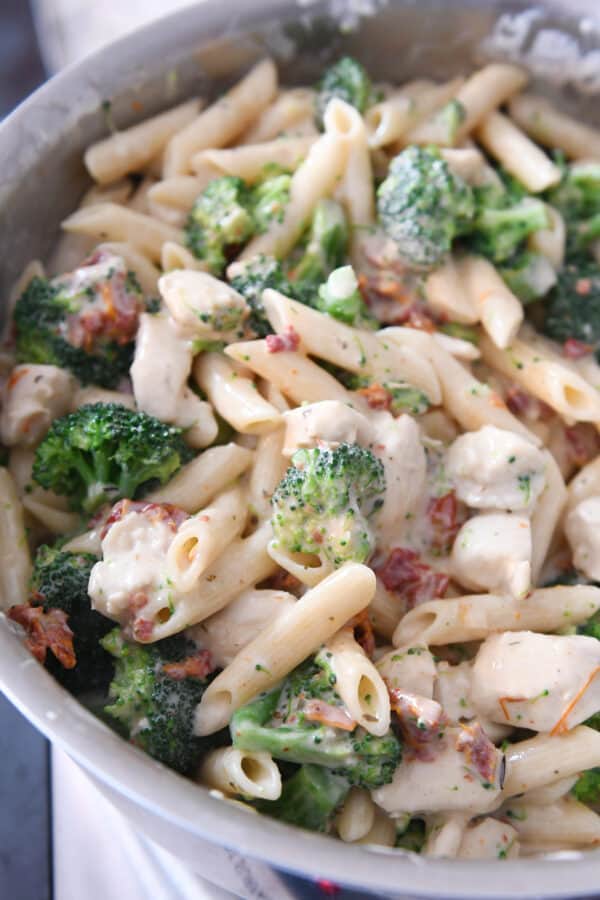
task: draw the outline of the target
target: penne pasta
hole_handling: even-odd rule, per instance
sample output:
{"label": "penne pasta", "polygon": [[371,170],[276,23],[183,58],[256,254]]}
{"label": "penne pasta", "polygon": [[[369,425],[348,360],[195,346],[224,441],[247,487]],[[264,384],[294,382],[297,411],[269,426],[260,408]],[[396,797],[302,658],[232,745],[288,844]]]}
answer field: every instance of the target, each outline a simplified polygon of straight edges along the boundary
{"label": "penne pasta", "polygon": [[25,529],[22,504],[18,497],[14,482],[8,470],[0,466],[0,495],[2,499],[0,506],[0,610],[6,610],[13,604],[24,603],[28,594],[29,580],[31,572],[31,562]]}
{"label": "penne pasta", "polygon": [[351,717],[369,733],[380,736],[389,730],[391,714],[388,690],[378,671],[355,640],[351,628],[343,629],[327,641],[325,648],[332,669],[336,677],[335,688]]}
{"label": "penne pasta", "polygon": [[466,256],[459,265],[460,277],[473,307],[477,311],[477,315],[490,339],[499,349],[506,349],[511,342],[515,338],[523,320],[523,308],[521,303],[507,286],[492,264],[482,257]]}
{"label": "penne pasta", "polygon": [[149,493],[146,498],[153,503],[170,502],[190,513],[195,513],[204,507],[222,490],[250,467],[254,458],[253,452],[234,443],[209,448],[202,454],[186,465],[176,474],[166,487],[161,487]]}
{"label": "penne pasta", "polygon": [[281,416],[278,410],[262,397],[258,391],[255,382],[249,378],[241,376],[232,362],[220,353],[202,353],[197,358],[193,369],[194,377],[198,385],[202,389],[217,412],[238,431],[244,434],[264,434],[278,427],[281,422]]}
{"label": "penne pasta", "polygon": [[506,116],[497,111],[483,119],[475,131],[476,138],[488,152],[493,157],[512,175],[532,193],[539,193],[558,183],[562,179],[561,171],[537,145],[532,141]]}
{"label": "penne pasta", "polygon": [[132,172],[139,172],[159,154],[174,135],[188,125],[197,117],[202,105],[200,99],[192,99],[159,115],[155,116],[125,130],[116,132],[107,138],[90,146],[84,155],[84,162],[91,176],[102,185],[115,181]]}
{"label": "penne pasta", "polygon": [[255,182],[265,175],[265,167],[276,165],[288,170],[295,170],[305,157],[317,138],[309,136],[296,138],[280,138],[269,142],[244,145],[229,149],[213,150],[202,150],[192,158],[192,168],[200,172],[205,171],[207,165],[215,170],[218,176],[225,175],[240,177],[249,183]]}
{"label": "penne pasta", "polygon": [[435,368],[441,383],[443,404],[450,413],[466,431],[475,430],[487,424],[493,424],[500,428],[516,432],[531,439],[536,445],[540,443],[539,439],[511,413],[498,393],[485,384],[477,380],[464,366],[441,347],[437,345],[434,360]]}
{"label": "penne pasta", "polygon": [[221,791],[227,795],[241,795],[245,797],[267,800],[276,800],[281,794],[282,785],[279,770],[269,753],[255,753],[231,747],[227,747],[214,750],[207,754],[202,763],[199,774],[200,781],[208,787]]}
{"label": "penne pasta", "polygon": [[600,157],[600,133],[595,129],[570,116],[558,111],[547,99],[528,94],[520,94],[509,101],[509,114],[525,132],[536,141],[550,148],[558,148],[574,159]]}
{"label": "penne pasta", "polygon": [[375,580],[373,573],[365,566],[348,563],[322,581],[308,592],[285,614],[281,616],[248,645],[210,685],[196,711],[195,730],[199,735],[215,733],[226,724],[234,711],[261,691],[267,690],[315,650],[334,633],[350,618],[368,605],[374,592]]}
{"label": "penne pasta", "polygon": [[299,239],[318,201],[330,194],[342,176],[346,164],[352,132],[356,125],[356,117],[351,107],[337,100],[328,107],[325,124],[325,133],[312,144],[306,157],[293,174],[290,189],[290,196],[281,222],[275,221],[266,232],[252,239],[240,255],[239,260],[247,260],[262,254],[283,257]]}
{"label": "penne pasta", "polygon": [[533,395],[546,403],[569,421],[600,422],[600,396],[582,377],[556,354],[551,353],[544,347],[534,346],[524,339],[517,338],[505,349],[497,348],[489,338],[483,337],[480,344],[483,359],[495,369],[506,375]]}
{"label": "penne pasta", "polygon": [[504,786],[504,794],[507,798],[551,784],[597,765],[600,752],[600,733],[584,725],[580,725],[563,735],[553,736],[542,734],[508,746],[506,753],[506,770]]}
{"label": "penne pasta", "polygon": [[[243,134],[239,140],[239,145],[246,145],[272,141],[276,138],[292,132],[296,134],[299,126],[308,119],[312,122],[313,118],[315,98],[315,92],[305,88],[297,88],[280,92],[270,105],[266,107],[256,120]],[[313,125],[314,134],[318,133]]]}
{"label": "penne pasta", "polygon": [[197,118],[175,134],[169,141],[166,147],[164,165],[164,177],[169,178],[176,175],[189,173],[191,166],[191,160],[196,153],[204,149],[225,146],[244,131],[266,107],[274,97],[277,89],[277,74],[273,62],[267,59],[259,63],[223,97],[203,111]]}
{"label": "penne pasta", "polygon": [[126,242],[138,251],[148,257],[151,262],[160,262],[163,243],[170,241],[183,244],[183,237],[180,231],[147,215],[130,210],[113,203],[102,203],[89,207],[85,207],[68,217],[62,224],[63,229],[70,233],[89,236],[101,241]]}
{"label": "penne pasta", "polygon": [[170,576],[176,588],[183,592],[192,590],[205,570],[224,552],[233,539],[242,532],[246,523],[247,513],[244,490],[239,485],[235,485],[215,498],[211,506],[204,508],[181,525],[167,551],[167,565]]}
{"label": "penne pasta", "polygon": [[580,585],[571,587],[560,586],[535,590],[522,600],[507,596],[488,594],[466,596],[453,599],[428,601],[407,613],[400,621],[393,635],[393,644],[398,647],[418,640],[428,645],[435,645],[484,639],[490,632],[531,630],[545,633],[555,631],[567,624],[576,625],[590,618],[600,606],[600,588]]}
{"label": "penne pasta", "polygon": [[375,376],[384,380],[400,379],[422,390],[433,405],[440,401],[439,382],[432,364],[408,346],[392,345],[370,332],[348,326],[304,305],[292,300],[273,290],[267,289],[263,295],[263,302],[268,318],[277,333],[283,333],[290,328],[299,336],[302,348],[305,352],[356,373]]}
{"label": "penne pasta", "polygon": [[263,339],[229,345],[224,351],[227,356],[241,363],[257,374],[275,384],[282,394],[296,404],[304,402],[317,402],[325,398],[334,399],[344,402],[351,398],[350,393],[331,375],[314,362],[300,353],[291,351],[271,352]]}

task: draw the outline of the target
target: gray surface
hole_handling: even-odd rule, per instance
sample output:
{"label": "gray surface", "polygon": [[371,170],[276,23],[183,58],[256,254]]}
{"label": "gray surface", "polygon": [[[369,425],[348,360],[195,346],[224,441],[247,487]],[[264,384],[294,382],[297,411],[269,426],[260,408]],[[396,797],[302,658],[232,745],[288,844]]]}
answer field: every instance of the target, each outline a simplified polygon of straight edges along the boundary
{"label": "gray surface", "polygon": [[8,701],[0,695],[0,797],[0,896],[5,900],[47,900],[50,896],[50,847],[48,773],[48,743]]}
{"label": "gray surface", "polygon": [[44,81],[45,76],[36,41],[29,5],[25,0],[0,0],[0,118],[9,113],[17,103]]}
{"label": "gray surface", "polygon": [[[51,865],[49,787],[49,744],[5,698],[0,695],[0,852],[0,897],[12,900],[48,900],[51,895]],[[45,77],[37,46],[28,3],[23,0],[0,0],[0,119],[41,83]]]}

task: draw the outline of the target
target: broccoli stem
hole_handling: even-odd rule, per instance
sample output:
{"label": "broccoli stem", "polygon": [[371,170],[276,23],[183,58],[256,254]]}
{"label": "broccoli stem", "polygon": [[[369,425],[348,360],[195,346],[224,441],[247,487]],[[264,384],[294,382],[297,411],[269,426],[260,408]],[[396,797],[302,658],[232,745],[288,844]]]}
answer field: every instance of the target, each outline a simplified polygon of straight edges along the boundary
{"label": "broccoli stem", "polygon": [[486,244],[481,248],[485,255],[489,256],[496,261],[501,261],[511,256],[518,244],[531,233],[548,227],[548,216],[543,203],[527,198],[512,206],[502,209],[497,209],[485,207],[480,211],[474,223],[475,240],[480,239]]}
{"label": "broccoli stem", "polygon": [[284,783],[280,798],[275,801],[262,801],[258,806],[260,811],[293,825],[315,831],[323,832],[327,830],[334,815],[349,791],[349,785],[346,779],[318,766],[304,765]]}
{"label": "broccoli stem", "polygon": [[306,282],[316,293],[318,285],[325,281],[331,271],[341,265],[345,258],[348,240],[348,229],[345,214],[340,204],[330,199],[324,199],[317,204],[312,222],[305,252],[293,272],[294,283]]}
{"label": "broccoli stem", "polygon": [[569,234],[569,248],[571,252],[584,250],[590,243],[600,237],[600,212],[587,219],[578,222],[572,229]]}
{"label": "broccoli stem", "polygon": [[280,695],[280,687],[272,691],[243,707],[235,713],[231,721],[231,730],[233,745],[243,750],[255,752],[265,751],[271,753],[274,757],[297,763],[308,763],[333,768],[340,768],[351,763],[352,745],[350,741],[336,741],[331,739],[331,729],[325,726],[308,729],[281,726],[274,728],[266,725],[274,714]]}

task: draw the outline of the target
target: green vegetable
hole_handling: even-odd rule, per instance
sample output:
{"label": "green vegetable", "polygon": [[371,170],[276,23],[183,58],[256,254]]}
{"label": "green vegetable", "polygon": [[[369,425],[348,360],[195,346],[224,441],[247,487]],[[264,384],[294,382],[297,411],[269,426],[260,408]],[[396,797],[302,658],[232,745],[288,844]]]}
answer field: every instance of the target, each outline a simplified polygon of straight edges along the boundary
{"label": "green vegetable", "polygon": [[294,297],[310,306],[316,305],[319,286],[326,281],[330,273],[344,264],[346,259],[349,235],[346,217],[341,205],[332,199],[322,199],[316,206],[303,255],[290,274]]}
{"label": "green vegetable", "polygon": [[453,99],[446,104],[435,116],[434,121],[436,134],[439,134],[439,139],[440,143],[453,145],[456,139],[458,131],[465,118],[466,113],[464,105],[460,101]]}
{"label": "green vegetable", "polygon": [[266,177],[251,190],[250,205],[256,233],[262,233],[267,231],[273,222],[283,222],[285,211],[289,198],[291,180],[292,176],[286,172],[277,172],[272,175],[268,166]]}
{"label": "green vegetable", "polygon": [[250,192],[242,179],[234,176],[223,176],[210,182],[197,199],[190,213],[184,229],[186,244],[196,257],[205,261],[213,274],[220,275],[225,267],[229,251],[244,243],[253,235],[255,228],[254,220],[249,209],[251,202]]}
{"label": "green vegetable", "polygon": [[403,382],[384,382],[382,386],[388,393],[390,397],[390,411],[394,416],[398,416],[404,413],[408,413],[412,415],[421,415],[429,409],[430,405],[429,399],[421,390]]}
{"label": "green vegetable", "polygon": [[318,86],[315,110],[315,117],[318,127],[322,130],[325,111],[330,101],[335,98],[342,100],[353,106],[361,113],[365,111],[370,102],[372,91],[371,82],[367,73],[363,66],[351,57],[344,57],[326,70]]}
{"label": "green vegetable", "polygon": [[334,450],[317,448],[296,450],[291,460],[292,464],[274,492],[272,524],[276,540],[284,547],[292,552],[322,554],[336,566],[350,560],[364,562],[374,550],[374,537],[369,524],[369,517],[382,505],[385,488],[385,477],[382,463],[370,451],[355,444],[343,443]]}
{"label": "green vegetable", "polygon": [[284,781],[281,796],[275,801],[262,801],[256,804],[259,811],[293,825],[319,832],[327,832],[337,811],[342,804],[350,788],[348,780],[323,767],[312,765],[302,765],[293,776]]}
{"label": "green vegetable", "polygon": [[408,823],[405,829],[397,834],[395,847],[410,851],[417,853],[421,853],[426,840],[426,825],[424,819],[415,818],[411,818]]}
{"label": "green vegetable", "polygon": [[44,439],[36,450],[32,473],[33,480],[44,487],[69,498],[72,508],[90,514],[105,502],[113,502],[122,497],[131,498],[141,493],[152,484],[165,484],[183,464],[191,459],[193,454],[182,439],[181,429],[166,425],[145,413],[131,411],[121,405],[110,403],[97,403],[80,407],[76,412],[55,420]]}
{"label": "green vegetable", "polygon": [[545,304],[545,317],[542,330],[547,336],[561,342],[571,339],[581,341],[595,347],[600,346],[600,265],[591,261],[566,264],[559,273],[557,283],[550,293]]}
{"label": "green vegetable", "polygon": [[[17,359],[21,362],[55,365],[69,370],[84,384],[92,383],[108,388],[115,388],[122,377],[127,374],[133,358],[133,342],[139,314],[143,308],[142,291],[133,273],[124,271],[122,258],[96,253],[74,273],[51,280],[38,277],[33,278],[15,305],[14,313]],[[119,319],[113,314],[117,303],[119,310],[128,312]]]}
{"label": "green vegetable", "polygon": [[332,317],[350,325],[357,326],[379,327],[377,321],[371,316],[359,290],[358,281],[352,266],[344,266],[331,272],[325,284],[320,285],[316,302],[316,308]]}
{"label": "green vegetable", "polygon": [[435,147],[409,146],[391,161],[387,177],[377,189],[377,207],[380,224],[389,237],[393,239],[402,260],[414,268],[429,269],[439,264],[450,251],[454,238],[466,230],[475,212],[473,192],[463,179],[454,174]]}
{"label": "green vegetable", "polygon": [[573,787],[571,792],[578,801],[594,806],[600,805],[600,767],[595,767],[582,773]]}
{"label": "green vegetable", "polygon": [[401,757],[401,744],[391,732],[383,737],[375,737],[358,726],[351,732],[307,718],[311,701],[318,700],[332,707],[343,708],[342,702],[335,690],[335,677],[328,662],[326,651],[322,650],[291,673],[280,686],[258,697],[235,713],[230,724],[233,745],[243,750],[269,752],[277,759],[323,766],[348,779],[349,783],[371,788],[390,782]]}
{"label": "green vegetable", "polygon": [[369,377],[356,374],[337,366],[323,362],[322,366],[350,391],[358,391],[368,389],[372,387],[379,387],[387,393],[387,404],[381,404],[395,416],[407,413],[414,415],[419,415],[427,411],[430,407],[429,398],[419,389],[414,387],[406,382],[398,381],[385,381],[381,384],[372,381]]}
{"label": "green vegetable", "polygon": [[546,198],[561,214],[567,227],[567,257],[570,261],[575,258],[585,257],[589,243],[600,236],[600,164],[593,162],[576,162],[569,165],[559,160],[563,170],[563,177],[560,183],[546,192]]}
{"label": "green vegetable", "polygon": [[472,326],[465,325],[455,322],[447,322],[439,325],[439,330],[443,333],[455,338],[473,343],[474,345],[478,344],[478,330]]}
{"label": "green vegetable", "polygon": [[99,644],[100,639],[115,626],[113,622],[92,609],[87,590],[91,570],[98,557],[87,553],[73,553],[54,547],[43,545],[36,552],[31,580],[31,604],[43,606],[46,612],[51,608],[63,610],[68,616],[68,625],[73,633],[73,645],[77,661],[75,668],[66,670],[51,653],[46,658],[46,667],[68,690],[77,695],[99,688],[106,688],[112,675],[113,667],[111,658]]}
{"label": "green vegetable", "polygon": [[[502,262],[509,259],[518,252],[524,240],[528,235],[549,225],[548,215],[544,203],[537,199],[526,197],[516,203],[496,208],[488,205],[479,206],[469,237],[469,243],[472,249],[495,262]],[[506,193],[506,201],[509,202],[510,196]]]}
{"label": "green vegetable", "polygon": [[102,645],[116,660],[114,677],[109,688],[110,703],[104,710],[121,728],[132,742],[159,761],[181,773],[189,775],[193,773],[203,753],[216,741],[193,736],[194,711],[210,681],[208,677],[172,677],[164,667],[170,663],[179,663],[198,653],[195,644],[180,635],[147,645],[141,645],[125,640],[120,629],[115,627],[102,641]]}
{"label": "green vegetable", "polygon": [[557,281],[556,273],[546,256],[524,250],[498,267],[498,271],[512,292],[525,304],[535,301],[545,296]]}
{"label": "green vegetable", "polygon": [[275,258],[261,255],[247,261],[230,282],[232,287],[243,295],[251,309],[248,325],[259,338],[272,333],[272,329],[266,317],[262,301],[262,293],[267,288],[271,288],[291,297],[291,290],[280,263]]}

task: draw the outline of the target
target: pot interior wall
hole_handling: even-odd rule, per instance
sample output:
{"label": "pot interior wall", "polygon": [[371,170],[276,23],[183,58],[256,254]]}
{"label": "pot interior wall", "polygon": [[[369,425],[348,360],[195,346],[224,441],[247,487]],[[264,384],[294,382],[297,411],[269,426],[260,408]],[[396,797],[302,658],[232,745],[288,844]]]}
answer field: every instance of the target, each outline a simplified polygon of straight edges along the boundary
{"label": "pot interior wall", "polygon": [[[455,0],[421,0],[417,3],[373,0],[374,15],[343,18],[342,23],[358,26],[345,34],[333,12],[341,7],[351,10],[362,4],[321,0],[313,4],[264,0],[261,4],[222,4],[211,2],[165,20],[162,30],[153,25],[101,52],[79,66],[79,78],[66,71],[19,109],[0,129],[0,290],[4,296],[26,262],[33,257],[46,258],[57,236],[60,220],[74,208],[89,182],[81,161],[83,149],[113,127],[124,127],[195,93],[213,97],[266,52],[273,54],[280,66],[282,83],[294,84],[315,83],[324,65],[344,52],[357,56],[368,68],[375,80],[398,82],[415,75],[442,78],[466,72],[486,59],[516,56],[527,65],[529,50],[552,29],[555,51],[561,40],[572,56],[600,48],[600,26],[576,19],[573,4],[544,4],[544,12],[527,11],[527,3],[478,3]],[[597,104],[572,89],[554,85],[549,91],[583,116],[598,120]],[[588,52],[588,70],[598,80],[600,61]],[[484,44],[495,28],[498,37],[492,50]],[[548,74],[556,75],[560,67],[547,65]]]}

